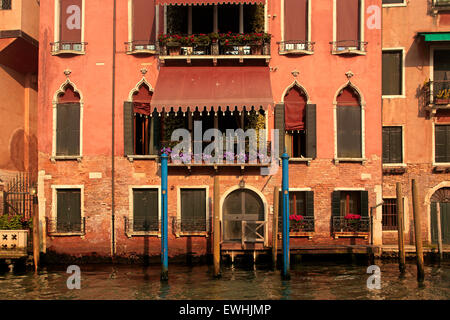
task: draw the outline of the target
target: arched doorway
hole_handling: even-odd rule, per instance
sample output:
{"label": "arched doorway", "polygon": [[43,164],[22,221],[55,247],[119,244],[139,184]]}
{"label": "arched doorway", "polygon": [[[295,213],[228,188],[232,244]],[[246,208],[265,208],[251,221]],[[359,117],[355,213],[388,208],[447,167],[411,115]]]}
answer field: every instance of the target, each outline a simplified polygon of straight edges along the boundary
{"label": "arched doorway", "polygon": [[243,188],[232,191],[232,192],[226,196],[223,205],[223,240],[226,242],[264,242],[265,237],[264,204],[260,196],[255,192],[249,189]]}
{"label": "arched doorway", "polygon": [[438,234],[437,221],[438,205],[440,209],[442,241],[443,244],[450,244],[450,187],[446,187],[437,190],[431,198],[430,208],[431,218],[431,237],[432,243],[437,243]]}

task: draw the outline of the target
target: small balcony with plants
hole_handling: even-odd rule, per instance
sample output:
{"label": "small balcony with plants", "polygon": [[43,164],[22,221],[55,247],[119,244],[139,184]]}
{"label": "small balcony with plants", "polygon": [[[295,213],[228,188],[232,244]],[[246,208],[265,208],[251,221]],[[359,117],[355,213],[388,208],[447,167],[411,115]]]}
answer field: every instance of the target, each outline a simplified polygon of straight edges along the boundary
{"label": "small balcony with plants", "polygon": [[429,80],[424,83],[422,87],[421,94],[422,102],[424,109],[434,114],[440,109],[444,109],[450,110],[450,80],[437,80],[433,81]]}
{"label": "small balcony with plants", "polygon": [[362,237],[367,240],[370,230],[370,218],[362,216],[358,214],[348,214],[344,216],[332,216],[332,228],[335,238],[342,237]]}
{"label": "small balcony with plants", "polygon": [[436,14],[443,11],[450,11],[450,0],[432,0],[431,3],[432,10],[434,14]]}
{"label": "small balcony with plants", "polygon": [[[289,231],[290,237],[306,237],[311,240],[315,230],[315,221],[314,216],[310,216],[297,214],[289,214]],[[283,226],[283,220],[281,215],[278,220],[278,233],[280,240],[282,236]]]}
{"label": "small balcony with plants", "polygon": [[218,60],[238,60],[241,64],[244,60],[253,59],[263,60],[268,63],[270,56],[270,49],[271,35],[264,32],[264,6],[248,4],[241,5],[231,4],[224,4],[220,5],[188,6],[167,6],[167,31],[158,36],[159,56],[161,62],[166,64],[168,60],[184,61],[189,64],[196,60],[211,60],[215,66]]}

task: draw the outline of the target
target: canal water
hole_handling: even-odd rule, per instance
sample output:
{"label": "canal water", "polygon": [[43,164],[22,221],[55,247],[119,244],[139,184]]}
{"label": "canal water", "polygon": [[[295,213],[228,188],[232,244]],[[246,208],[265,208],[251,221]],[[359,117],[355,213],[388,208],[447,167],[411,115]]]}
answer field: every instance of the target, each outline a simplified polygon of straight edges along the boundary
{"label": "canal water", "polygon": [[44,267],[37,275],[32,272],[6,272],[0,274],[0,299],[91,299],[95,300],[110,299],[201,299],[244,299],[306,299],[372,300],[393,299],[450,299],[450,261],[439,265],[428,265],[424,268],[426,273],[424,283],[420,285],[416,280],[416,265],[408,263],[405,277],[400,277],[397,263],[377,263],[381,270],[381,289],[367,289],[368,265],[343,264],[327,262],[306,262],[292,266],[290,282],[281,280],[280,272],[261,266],[244,268],[240,267],[224,266],[221,279],[212,279],[212,266],[204,265],[191,267],[178,265],[169,265],[169,282],[160,283],[160,266],[124,265],[80,265],[81,275],[81,289],[69,290],[66,283],[70,274],[66,273],[68,266],[60,266]]}

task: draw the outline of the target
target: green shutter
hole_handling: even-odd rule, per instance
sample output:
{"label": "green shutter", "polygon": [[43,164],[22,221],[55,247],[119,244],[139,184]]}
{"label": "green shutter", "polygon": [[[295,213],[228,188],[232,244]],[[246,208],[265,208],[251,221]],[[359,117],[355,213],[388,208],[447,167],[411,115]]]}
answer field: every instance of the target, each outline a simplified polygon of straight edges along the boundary
{"label": "green shutter", "polygon": [[153,141],[151,142],[152,148],[149,148],[149,150],[150,154],[154,155],[158,155],[161,148],[160,139],[160,130],[161,128],[160,119],[157,114],[158,113],[153,113],[153,115],[151,118],[151,129],[152,131],[150,135],[151,136],[153,137]]}
{"label": "green shutter", "polygon": [[333,191],[332,196],[332,216],[340,217],[340,200],[341,194],[340,196],[340,191]]}
{"label": "green shutter", "polygon": [[279,153],[280,157],[284,152],[285,146],[285,120],[284,113],[285,109],[284,104],[278,104],[275,106],[274,119],[274,128],[279,130]]}
{"label": "green shutter", "polygon": [[195,231],[197,232],[206,231],[206,189],[181,189],[181,231]]}
{"label": "green shutter", "polygon": [[133,103],[131,102],[124,102],[123,124],[124,126],[124,154],[125,156],[134,154],[134,122],[133,107]]}
{"label": "green shutter", "polygon": [[430,212],[431,232],[431,237],[432,243],[437,243],[437,203],[435,202],[431,202],[430,207]]}
{"label": "green shutter", "polygon": [[57,104],[57,115],[56,138],[56,155],[65,156],[76,156],[80,154],[80,104],[76,103],[67,103],[63,104]]}
{"label": "green shutter", "polygon": [[314,215],[314,192],[312,191],[307,191],[305,192],[306,208],[306,216],[310,216],[313,217]]}
{"label": "green shutter", "polygon": [[65,189],[57,191],[57,232],[81,232],[81,193],[79,189]]}
{"label": "green shutter", "polygon": [[316,105],[314,104],[308,104],[306,107],[306,157],[309,158],[316,158],[317,151],[316,132]]}
{"label": "green shutter", "polygon": [[159,231],[158,223],[159,213],[158,200],[158,189],[134,189],[133,192],[133,231]]}
{"label": "green shutter", "polygon": [[360,158],[362,154],[361,152],[362,148],[361,121],[361,106],[337,106],[337,136],[338,158]]}
{"label": "green shutter", "polygon": [[391,159],[390,159],[392,163],[402,163],[403,159],[402,158],[402,128],[400,127],[393,127],[391,128],[390,137],[390,141],[391,151],[390,153]]}
{"label": "green shutter", "polygon": [[360,201],[361,209],[361,216],[368,216],[369,207],[368,198],[368,191],[361,191],[361,195],[360,193],[361,199],[361,203]]}
{"label": "green shutter", "polygon": [[390,163],[390,148],[391,150],[390,141],[390,131],[388,127],[384,127],[382,130],[382,153],[383,163]]}

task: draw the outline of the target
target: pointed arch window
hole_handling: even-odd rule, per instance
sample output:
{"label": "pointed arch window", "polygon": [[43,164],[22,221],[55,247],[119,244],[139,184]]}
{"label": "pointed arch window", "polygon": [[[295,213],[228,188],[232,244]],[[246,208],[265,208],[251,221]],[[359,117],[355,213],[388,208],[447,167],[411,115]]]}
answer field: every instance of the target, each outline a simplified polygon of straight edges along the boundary
{"label": "pointed arch window", "polygon": [[352,87],[348,86],[342,90],[337,98],[337,108],[336,112],[337,128],[337,158],[362,158],[362,113],[361,100],[359,95]]}
{"label": "pointed arch window", "polygon": [[58,95],[56,110],[56,148],[55,152],[56,156],[80,156],[80,96],[70,84],[67,84],[62,94]]}

